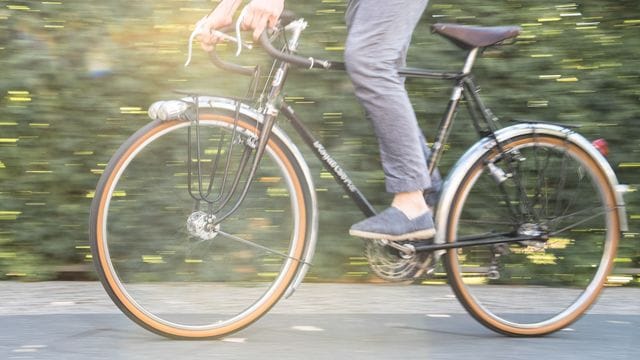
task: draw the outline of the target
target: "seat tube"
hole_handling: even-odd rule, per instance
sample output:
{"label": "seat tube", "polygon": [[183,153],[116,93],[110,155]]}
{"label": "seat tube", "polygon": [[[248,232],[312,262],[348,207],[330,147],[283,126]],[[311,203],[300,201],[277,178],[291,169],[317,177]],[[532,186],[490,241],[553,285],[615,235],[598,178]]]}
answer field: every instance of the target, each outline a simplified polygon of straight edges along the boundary
{"label": "seat tube", "polygon": [[470,50],[468,54],[462,71],[462,75],[465,76],[470,75],[471,71],[477,57],[478,51],[479,53],[479,48],[474,48]]}
{"label": "seat tube", "polygon": [[470,74],[480,48],[474,48],[469,51],[462,72],[459,76],[453,88],[451,96],[447,108],[447,110],[438,127],[438,133],[433,145],[431,157],[428,161],[428,169],[430,174],[433,174],[438,164],[444,150],[444,146],[449,136],[454,118],[456,114],[458,106],[464,91],[464,81]]}
{"label": "seat tube", "polygon": [[449,136],[452,126],[453,121],[457,112],[458,105],[463,93],[463,80],[459,79],[456,83],[452,91],[452,94],[447,106],[447,110],[439,124],[437,136],[432,147],[432,152],[428,162],[428,169],[430,174],[433,174],[438,165],[440,159],[444,150],[444,146]]}

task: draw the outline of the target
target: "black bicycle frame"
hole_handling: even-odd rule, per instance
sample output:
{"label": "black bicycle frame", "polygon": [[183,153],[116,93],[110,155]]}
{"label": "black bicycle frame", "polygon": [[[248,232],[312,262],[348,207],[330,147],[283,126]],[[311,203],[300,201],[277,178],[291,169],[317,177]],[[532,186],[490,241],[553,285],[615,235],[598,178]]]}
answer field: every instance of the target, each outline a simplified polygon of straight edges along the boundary
{"label": "black bicycle frame", "polygon": [[[413,68],[404,68],[399,71],[400,75],[407,77],[441,80],[453,80],[454,84],[451,97],[448,103],[447,108],[439,124],[431,155],[428,161],[428,170],[431,175],[437,167],[444,151],[444,145],[447,141],[461,100],[465,100],[473,125],[480,138],[488,136],[495,138],[494,132],[498,129],[495,123],[498,119],[484,103],[478,94],[479,90],[472,78],[470,70],[475,60],[478,49],[474,49],[469,52],[464,68],[462,72],[447,72]],[[280,112],[288,119],[295,130],[336,181],[366,217],[374,216],[377,212],[340,165],[329,153],[323,145],[304,124],[302,120],[298,117],[290,105],[283,101],[280,105]],[[471,246],[518,242],[529,240],[539,240],[539,237],[529,236],[516,236],[512,233],[490,233],[459,239],[455,243],[435,244],[424,242],[416,242],[413,246],[416,251],[430,251],[443,250]],[[330,68],[344,70],[344,64],[333,62]]]}
{"label": "black bicycle frame", "polygon": [[[439,125],[428,163],[428,170],[431,175],[436,169],[444,151],[444,145],[447,141],[461,100],[465,99],[474,128],[480,137],[495,137],[494,133],[497,129],[495,123],[497,119],[479,97],[479,89],[473,81],[471,70],[479,49],[475,48],[469,51],[463,70],[459,72],[451,72],[414,68],[403,68],[398,72],[403,77],[454,81],[451,97]],[[283,88],[290,66],[288,62],[281,61],[271,85],[264,109],[264,122],[260,129],[258,145],[254,161],[249,172],[253,174],[257,168],[269,135],[279,113],[283,114],[291,123],[295,130],[323,165],[365,216],[369,217],[376,214],[375,209],[353,182],[346,172],[296,114],[290,105],[280,99],[279,95]],[[414,243],[414,251],[432,251],[471,246],[505,243],[539,239],[539,237],[519,236],[509,233],[491,233],[458,240],[454,243],[439,244],[421,243]],[[345,70],[345,65],[340,62],[331,62],[323,61],[325,70]],[[221,221],[238,207],[242,200],[241,199],[227,215],[217,221]],[[241,197],[245,195],[252,177],[250,177]]]}

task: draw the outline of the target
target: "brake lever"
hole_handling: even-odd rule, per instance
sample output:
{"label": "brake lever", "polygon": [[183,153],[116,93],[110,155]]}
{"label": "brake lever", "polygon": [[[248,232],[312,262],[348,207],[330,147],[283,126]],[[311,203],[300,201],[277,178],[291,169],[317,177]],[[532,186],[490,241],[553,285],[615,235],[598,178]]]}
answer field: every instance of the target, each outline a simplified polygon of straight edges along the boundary
{"label": "brake lever", "polygon": [[[238,44],[238,49],[236,52],[236,57],[240,54],[242,47],[249,49],[254,47],[250,44],[242,41],[239,30],[240,22],[239,20],[236,25],[236,37],[233,37],[227,34],[217,30],[212,30],[210,33],[225,40],[237,43]],[[183,67],[187,67],[190,63],[192,58],[193,48],[193,43],[196,36],[202,32],[204,24],[205,17],[196,23],[196,26],[192,32],[189,38],[188,51],[188,56],[186,61]],[[242,17],[245,14],[241,14]]]}
{"label": "brake lever", "polygon": [[188,44],[188,54],[187,59],[183,67],[187,67],[190,63],[192,58],[193,42],[195,38],[201,31],[204,24],[204,19],[205,21],[206,17],[204,17],[197,22],[195,27],[191,34],[190,33]]}
{"label": "brake lever", "polygon": [[236,40],[235,40],[237,44],[236,56],[239,56],[241,52],[242,48],[241,43],[242,45],[242,42],[240,28],[242,21],[244,18],[248,9],[248,5],[242,9],[242,10],[240,14],[237,19],[235,28],[236,30]]}

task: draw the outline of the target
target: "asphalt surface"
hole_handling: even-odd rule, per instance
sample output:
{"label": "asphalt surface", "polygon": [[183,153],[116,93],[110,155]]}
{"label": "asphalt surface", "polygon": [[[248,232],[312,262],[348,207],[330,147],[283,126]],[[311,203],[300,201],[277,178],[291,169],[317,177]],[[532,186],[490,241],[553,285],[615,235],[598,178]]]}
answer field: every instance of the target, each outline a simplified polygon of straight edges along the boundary
{"label": "asphalt surface", "polygon": [[407,286],[376,284],[303,284],[291,298],[282,301],[266,316],[248,328],[224,339],[212,341],[180,341],[166,339],[143,329],[121,314],[97,282],[54,282],[32,283],[0,282],[0,359],[306,359],[609,359],[640,359],[640,289],[622,288],[607,288],[596,305],[585,316],[565,330],[540,338],[512,338],[497,334],[480,325],[463,310],[447,286]]}

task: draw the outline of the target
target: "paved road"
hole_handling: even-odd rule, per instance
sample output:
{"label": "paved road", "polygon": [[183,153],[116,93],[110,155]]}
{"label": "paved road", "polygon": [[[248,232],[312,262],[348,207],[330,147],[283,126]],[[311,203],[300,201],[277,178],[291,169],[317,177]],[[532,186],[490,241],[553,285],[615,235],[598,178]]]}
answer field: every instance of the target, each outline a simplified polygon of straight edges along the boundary
{"label": "paved road", "polygon": [[220,341],[182,341],[168,340],[141,329],[118,311],[97,282],[62,282],[28,283],[0,282],[0,359],[206,359],[434,359],[636,359],[640,358],[640,289],[607,289],[596,306],[584,317],[570,328],[543,338],[508,338],[487,330],[466,314],[446,286],[400,286],[380,285],[304,284],[292,298],[282,301],[272,312],[249,328]]}

